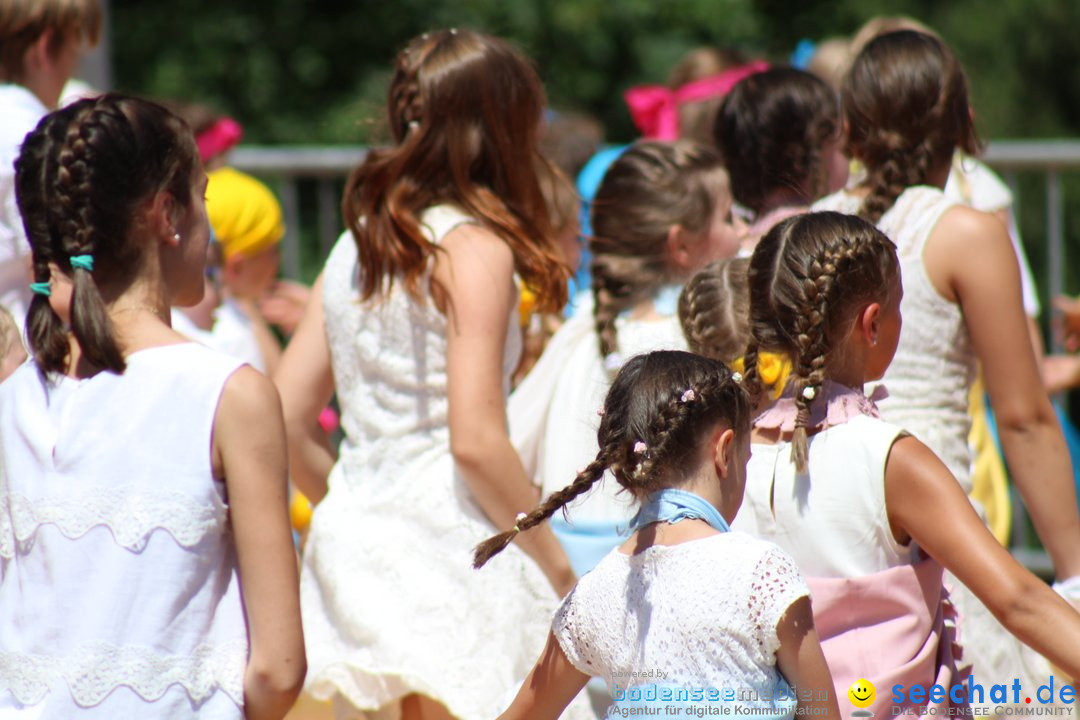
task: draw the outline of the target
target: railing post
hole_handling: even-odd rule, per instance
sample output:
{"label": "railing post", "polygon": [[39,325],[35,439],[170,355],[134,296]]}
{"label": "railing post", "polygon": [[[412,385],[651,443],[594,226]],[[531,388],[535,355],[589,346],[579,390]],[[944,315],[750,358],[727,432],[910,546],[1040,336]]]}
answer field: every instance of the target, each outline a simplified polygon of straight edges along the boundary
{"label": "railing post", "polygon": [[282,243],[282,267],[284,276],[291,279],[300,279],[300,222],[299,199],[297,187],[297,181],[295,176],[282,177],[280,188],[280,196],[286,227],[286,233]]}

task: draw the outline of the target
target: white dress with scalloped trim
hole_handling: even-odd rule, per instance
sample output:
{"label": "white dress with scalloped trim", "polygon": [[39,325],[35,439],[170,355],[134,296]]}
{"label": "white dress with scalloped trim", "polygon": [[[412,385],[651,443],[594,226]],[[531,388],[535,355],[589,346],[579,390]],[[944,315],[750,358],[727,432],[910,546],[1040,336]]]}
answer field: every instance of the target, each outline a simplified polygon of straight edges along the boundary
{"label": "white dress with scalloped trim", "polygon": [[43,382],[33,361],[25,364],[0,386],[0,718],[242,718],[248,641],[224,483],[212,477],[211,445],[214,417],[223,386],[241,362],[192,342],[146,349],[130,355],[123,375],[105,372],[83,380],[59,376]]}
{"label": "white dress with scalloped trim", "polygon": [[[472,548],[498,531],[476,504],[450,454],[447,388],[447,318],[431,304],[423,305],[409,297],[399,280],[383,301],[362,303],[359,299],[357,250],[351,234],[345,232],[331,252],[323,272],[325,324],[345,437],[329,480],[328,494],[315,508],[303,558],[301,598],[309,667],[307,688],[316,698],[344,700],[353,707],[393,717],[400,698],[416,692],[437,700],[462,720],[491,720],[504,710],[542,650],[558,599],[536,563],[513,544],[478,571],[471,568]],[[451,206],[435,206],[421,216],[425,230],[435,243],[470,218]],[[522,348],[516,308],[508,315],[502,379],[507,390]],[[563,717],[592,717],[585,706],[576,702]]]}

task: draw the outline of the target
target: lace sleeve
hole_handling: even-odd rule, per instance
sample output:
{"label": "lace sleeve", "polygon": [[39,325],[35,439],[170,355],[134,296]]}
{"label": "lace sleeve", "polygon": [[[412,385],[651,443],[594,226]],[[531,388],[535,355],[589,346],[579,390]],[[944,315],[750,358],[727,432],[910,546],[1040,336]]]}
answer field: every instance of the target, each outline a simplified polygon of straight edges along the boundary
{"label": "lace sleeve", "polygon": [[800,598],[809,595],[809,590],[793,559],[774,545],[766,550],[755,565],[750,592],[751,616],[761,642],[766,659],[772,659],[781,645],[777,633],[777,624],[791,605]]}
{"label": "lace sleeve", "polygon": [[582,600],[576,596],[579,588],[575,587],[566,597],[556,612],[552,624],[552,632],[570,663],[581,672],[593,676],[601,674],[601,669],[595,656],[596,644],[590,641],[590,629],[580,607]]}

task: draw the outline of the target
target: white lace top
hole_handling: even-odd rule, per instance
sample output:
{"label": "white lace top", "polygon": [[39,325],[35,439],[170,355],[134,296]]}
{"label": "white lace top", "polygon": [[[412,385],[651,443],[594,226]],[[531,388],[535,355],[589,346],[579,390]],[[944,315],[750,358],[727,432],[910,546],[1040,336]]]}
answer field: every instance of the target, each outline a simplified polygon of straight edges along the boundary
{"label": "white lace top", "polygon": [[247,635],[223,483],[212,478],[210,447],[214,416],[224,383],[241,363],[195,343],[150,348],[130,355],[124,375],[104,372],[86,380],[58,377],[53,385],[42,382],[32,361],[24,364],[0,388],[0,717],[25,706],[37,717],[168,718],[242,718],[243,678],[247,657]]}
{"label": "white lace top", "polygon": [[[968,394],[975,375],[976,357],[960,307],[941,296],[928,277],[923,259],[926,241],[943,214],[956,204],[935,187],[917,186],[906,189],[877,225],[897,246],[904,292],[900,307],[903,321],[897,352],[882,381],[889,391],[889,397],[879,403],[882,418],[905,429],[928,445],[945,463],[967,493],[971,491],[970,470]],[[814,203],[813,210],[832,210],[852,214],[857,213],[863,199],[841,190]]]}
{"label": "white lace top", "polygon": [[792,603],[809,592],[794,561],[776,546],[740,532],[729,532],[672,546],[653,546],[632,557],[615,549],[581,579],[562,604],[553,621],[553,632],[569,661],[582,672],[603,677],[612,693],[632,686],[666,684],[692,688],[745,689],[760,700],[786,685],[777,667],[775,654],[780,645],[775,627]]}

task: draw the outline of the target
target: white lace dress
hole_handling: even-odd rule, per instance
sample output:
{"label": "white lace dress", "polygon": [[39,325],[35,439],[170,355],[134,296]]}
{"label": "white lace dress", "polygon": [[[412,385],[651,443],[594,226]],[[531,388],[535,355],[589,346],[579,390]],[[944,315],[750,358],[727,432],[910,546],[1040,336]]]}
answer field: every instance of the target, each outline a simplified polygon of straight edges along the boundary
{"label": "white lace dress", "polygon": [[213,480],[210,450],[214,416],[223,385],[241,362],[193,343],[144,349],[130,356],[124,375],[103,372],[84,380],[61,377],[44,384],[31,361],[0,386],[0,717],[116,719],[243,718],[243,676],[248,652],[247,632],[223,482]]}
{"label": "white lace dress", "polygon": [[[447,319],[431,305],[423,306],[409,298],[399,281],[384,301],[359,303],[357,252],[352,235],[345,233],[333,249],[323,272],[326,329],[345,435],[325,499],[316,506],[303,558],[301,600],[309,667],[307,687],[318,699],[339,696],[360,710],[392,709],[403,696],[416,692],[436,699],[462,720],[491,720],[503,711],[541,652],[558,599],[537,565],[513,544],[481,570],[471,569],[473,546],[498,532],[473,500],[449,452],[446,356]],[[424,212],[423,221],[435,243],[468,218],[449,206],[439,206]],[[503,379],[507,388],[522,347],[515,309],[508,317]]]}
{"label": "white lace dress", "polygon": [[775,545],[736,531],[670,546],[653,546],[633,556],[613,549],[567,596],[555,617],[552,629],[569,661],[581,672],[604,678],[613,697],[618,698],[630,688],[657,685],[707,690],[729,688],[744,692],[739,705],[751,708],[775,708],[771,699],[790,691],[777,666],[775,654],[780,645],[775,627],[791,604],[810,593],[793,560]]}

